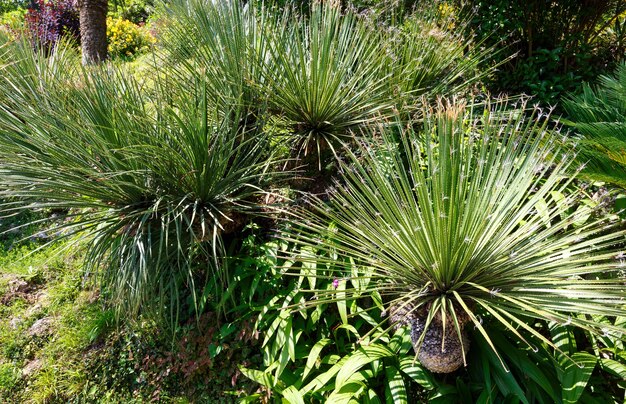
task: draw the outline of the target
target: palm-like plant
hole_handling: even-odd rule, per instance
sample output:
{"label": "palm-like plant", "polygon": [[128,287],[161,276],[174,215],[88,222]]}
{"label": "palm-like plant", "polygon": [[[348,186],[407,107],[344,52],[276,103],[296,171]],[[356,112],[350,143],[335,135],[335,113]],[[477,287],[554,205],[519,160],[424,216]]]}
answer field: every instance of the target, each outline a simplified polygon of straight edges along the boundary
{"label": "palm-like plant", "polygon": [[[375,145],[368,141],[343,164],[345,185],[339,186],[329,205],[317,200],[310,207],[296,214],[302,226],[290,237],[302,246],[316,246],[327,238],[325,249],[333,254],[295,258],[314,261],[317,266],[343,264],[328,257],[347,256],[366,268],[360,276],[345,268],[336,270],[335,280],[336,290],[317,290],[310,304],[353,298],[346,277],[357,282],[359,277],[369,278],[368,289],[372,296],[380,295],[388,305],[392,325],[409,324],[418,359],[434,372],[449,372],[464,364],[468,346],[465,328],[470,324],[482,334],[489,345],[494,346],[483,326],[484,321],[500,322],[513,334],[524,341],[521,329],[558,349],[543,335],[527,324],[529,318],[574,325],[595,332],[611,332],[612,326],[593,321],[588,315],[602,314],[623,316],[626,293],[621,269],[624,265],[624,254],[616,250],[624,241],[625,232],[613,227],[602,217],[581,226],[579,214],[567,214],[580,191],[572,190],[572,178],[567,171],[572,159],[557,149],[547,126],[548,119],[536,113],[526,118],[522,109],[508,110],[503,102],[483,108],[454,106],[425,113],[424,131],[416,134],[410,127],[397,133],[384,127],[375,135],[381,140]],[[545,203],[555,191],[569,196],[560,203]]]}
{"label": "palm-like plant", "polygon": [[[88,242],[87,265],[102,274],[105,289],[118,309],[131,314],[143,309],[153,309],[160,314],[176,313],[183,293],[195,297],[197,280],[223,285],[226,281],[223,276],[224,236],[241,228],[246,214],[256,212],[255,197],[261,193],[273,160],[266,137],[254,127],[243,133],[239,123],[243,113],[236,105],[226,117],[210,106],[207,83],[198,79],[193,87],[175,88],[164,78],[156,81],[156,91],[145,93],[135,79],[112,67],[83,71],[64,71],[56,68],[55,59],[42,60],[43,56],[19,51],[19,44],[8,44],[1,60],[0,97],[11,95],[10,107],[0,106],[0,196],[16,202],[3,204],[0,208],[4,213],[34,208],[68,209],[68,220],[59,227],[69,235],[80,231]],[[171,94],[186,93],[183,103]]]}
{"label": "palm-like plant", "polygon": [[259,113],[264,102],[265,95],[263,91],[264,71],[269,68],[269,44],[274,34],[281,31],[275,28],[279,25],[277,16],[267,12],[263,7],[257,7],[254,3],[245,5],[240,1],[175,0],[167,5],[169,19],[160,41],[162,57],[158,62],[169,66],[171,76],[181,82],[180,86],[193,81],[198,77],[202,77],[207,83],[212,101],[217,107],[235,104],[241,105],[247,114],[253,116]]}
{"label": "palm-like plant", "polygon": [[266,70],[268,86],[268,100],[271,106],[285,117],[292,126],[294,133],[300,137],[299,146],[303,148],[312,147],[318,149],[336,144],[335,139],[349,134],[349,129],[377,119],[379,115],[389,113],[394,105],[388,91],[387,80],[383,73],[385,58],[382,35],[350,11],[343,15],[339,8],[325,3],[313,5],[310,14],[301,19],[295,14],[289,15],[284,28],[285,32],[272,41],[271,54],[273,68]]}
{"label": "palm-like plant", "polygon": [[626,64],[622,64],[617,70],[614,76],[602,76],[597,86],[584,85],[582,94],[573,95],[563,101],[563,105],[569,118],[565,123],[573,127],[584,136],[581,141],[579,159],[587,165],[583,173],[587,177],[608,182],[626,189]]}
{"label": "palm-like plant", "polygon": [[272,112],[284,120],[295,138],[294,152],[306,155],[310,152],[319,157],[323,149],[331,149],[338,144],[337,138],[350,138],[350,130],[385,117],[394,109],[414,105],[419,96],[458,93],[490,71],[477,72],[476,66],[492,49],[476,51],[476,46],[437,23],[431,9],[427,16],[414,14],[400,30],[382,29],[353,11],[342,12],[338,7],[327,3],[316,3],[302,16],[288,7],[281,13],[269,12],[262,3],[233,1],[177,0],[167,6],[173,19],[162,35],[163,60],[172,67],[171,72],[182,84],[203,76],[209,84],[214,103],[218,106],[233,102],[244,106],[251,115],[258,116],[258,107],[267,103]]}

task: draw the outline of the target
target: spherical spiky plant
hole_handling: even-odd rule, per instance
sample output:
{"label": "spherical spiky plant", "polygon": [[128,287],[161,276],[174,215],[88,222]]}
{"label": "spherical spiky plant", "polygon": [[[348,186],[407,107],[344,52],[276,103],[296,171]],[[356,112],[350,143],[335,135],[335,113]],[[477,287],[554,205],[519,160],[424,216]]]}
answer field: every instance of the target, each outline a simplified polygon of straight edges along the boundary
{"label": "spherical spiky plant", "polygon": [[[623,245],[625,232],[602,217],[583,221],[590,213],[581,209],[572,214],[572,207],[581,195],[572,182],[574,177],[569,169],[572,157],[553,141],[546,116],[537,110],[529,114],[500,102],[478,107],[450,106],[426,113],[421,130],[380,128],[375,137],[352,154],[349,162],[342,163],[344,185],[339,186],[330,204],[316,199],[311,206],[296,213],[301,225],[291,238],[301,245],[318,245],[323,238],[331,254],[301,259],[317,261],[318,267],[332,256],[349,256],[352,262],[367,268],[360,275],[334,260],[338,279],[367,277],[370,296],[380,296],[389,307],[391,326],[410,325],[416,354],[423,365],[436,372],[450,372],[464,364],[469,344],[465,329],[474,326],[492,348],[492,343],[482,324],[486,321],[502,323],[511,333],[524,341],[521,330],[526,330],[537,339],[558,349],[552,342],[528,324],[529,319],[567,323],[594,332],[604,332],[609,326],[593,321],[591,314],[623,316],[626,291],[622,274],[619,247]],[[348,289],[319,291],[309,304],[322,304],[331,300],[355,298]],[[555,194],[565,196],[556,202]]]}
{"label": "spherical spiky plant", "polygon": [[170,85],[168,71],[155,72],[160,78],[149,91],[120,67],[107,66],[89,70],[71,69],[71,55],[63,56],[64,47],[59,44],[49,59],[18,43],[0,43],[0,215],[36,208],[62,209],[68,216],[53,232],[67,235],[80,232],[87,245],[85,265],[101,275],[103,289],[120,314],[129,315],[151,311],[161,317],[174,319],[189,300],[196,310],[201,306],[198,290],[214,288],[216,310],[225,309],[220,295],[230,280],[223,264],[229,235],[241,229],[251,214],[259,213],[258,199],[273,172],[274,159],[267,135],[258,126],[239,125],[246,112],[240,105],[231,105],[229,114],[221,114],[229,107],[211,105],[211,85],[200,78],[191,86]]}

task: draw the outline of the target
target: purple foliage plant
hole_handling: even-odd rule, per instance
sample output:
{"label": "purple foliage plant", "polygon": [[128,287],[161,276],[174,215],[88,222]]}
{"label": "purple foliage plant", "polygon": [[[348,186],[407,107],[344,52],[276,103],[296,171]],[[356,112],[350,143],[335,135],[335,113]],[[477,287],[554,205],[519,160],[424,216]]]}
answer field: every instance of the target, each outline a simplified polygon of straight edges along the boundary
{"label": "purple foliage plant", "polygon": [[34,0],[26,15],[26,21],[27,33],[34,47],[42,49],[46,52],[50,52],[61,38],[67,36],[79,43],[80,38],[79,15],[76,0]]}

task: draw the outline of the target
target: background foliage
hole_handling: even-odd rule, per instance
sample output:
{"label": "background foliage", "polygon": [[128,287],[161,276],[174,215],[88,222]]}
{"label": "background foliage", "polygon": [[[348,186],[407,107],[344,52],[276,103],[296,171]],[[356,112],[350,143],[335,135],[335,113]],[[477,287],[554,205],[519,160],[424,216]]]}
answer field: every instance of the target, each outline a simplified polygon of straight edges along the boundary
{"label": "background foliage", "polygon": [[156,40],[149,32],[143,28],[138,26],[127,20],[123,19],[117,19],[107,18],[107,29],[108,49],[109,57],[114,58],[118,57],[129,58],[146,51]]}
{"label": "background foliage", "polygon": [[622,0],[585,1],[581,0],[567,1],[532,0],[524,2],[496,1],[477,1],[455,2],[461,13],[473,16],[469,31],[491,44],[506,48],[508,54],[515,56],[512,60],[503,65],[492,84],[493,92],[524,93],[535,96],[541,103],[555,105],[564,93],[579,90],[582,82],[593,80],[599,73],[612,70],[616,62],[623,58],[626,50],[625,46],[626,6]]}
{"label": "background foliage", "polygon": [[625,189],[626,187],[626,64],[621,64],[613,75],[600,76],[598,85],[593,86],[588,84],[583,85],[583,93],[576,95],[571,95],[564,100],[564,108],[571,119],[564,121],[582,135],[579,160],[585,164],[585,174],[590,178],[605,181]]}
{"label": "background foliage", "polygon": [[26,14],[26,27],[28,31],[28,35],[34,46],[40,47],[48,52],[60,41],[61,37],[68,37],[75,41],[79,42],[80,40],[78,8],[73,0],[58,0],[54,1],[37,0],[34,8],[29,8]]}

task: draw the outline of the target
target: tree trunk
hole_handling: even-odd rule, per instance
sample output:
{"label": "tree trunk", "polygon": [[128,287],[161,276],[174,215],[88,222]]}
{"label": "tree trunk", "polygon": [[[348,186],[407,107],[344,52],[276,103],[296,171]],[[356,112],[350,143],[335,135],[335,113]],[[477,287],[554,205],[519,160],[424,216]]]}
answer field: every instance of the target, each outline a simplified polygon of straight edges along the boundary
{"label": "tree trunk", "polygon": [[80,26],[80,32],[82,52],[82,64],[89,64],[98,63],[105,60],[107,55],[106,19],[108,4],[108,0],[79,0]]}

